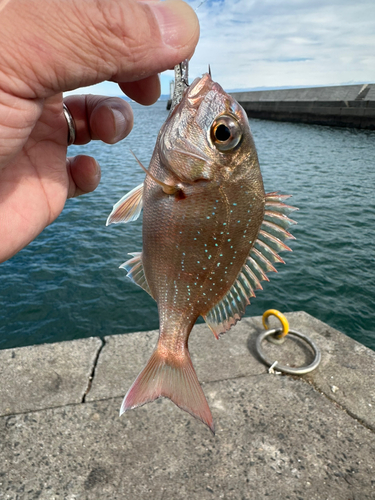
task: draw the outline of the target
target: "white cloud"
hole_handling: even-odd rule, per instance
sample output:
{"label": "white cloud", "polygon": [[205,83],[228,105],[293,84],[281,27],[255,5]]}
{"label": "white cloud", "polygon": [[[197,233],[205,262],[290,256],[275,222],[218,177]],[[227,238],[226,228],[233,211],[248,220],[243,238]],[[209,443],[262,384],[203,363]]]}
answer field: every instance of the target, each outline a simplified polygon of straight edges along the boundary
{"label": "white cloud", "polygon": [[[237,0],[214,0],[203,3],[197,12],[201,25],[201,38],[190,68],[191,77],[206,71],[207,63],[211,64],[213,76],[224,88],[244,88],[272,86],[325,85],[375,80],[375,2],[371,0],[362,0],[355,2],[347,0],[326,1],[318,0],[265,0],[261,1]],[[201,0],[190,0],[190,4],[195,8]]]}
{"label": "white cloud", "polygon": [[[359,82],[375,82],[375,0],[205,0],[187,0],[192,7],[196,8],[201,27],[201,37],[194,56],[190,64],[190,77],[194,78],[206,72],[210,63],[213,76],[225,89],[288,86],[330,85]],[[84,92],[120,95],[117,85],[107,82],[84,90]],[[173,79],[173,71],[167,71],[161,77],[162,93],[169,94],[169,81]]]}

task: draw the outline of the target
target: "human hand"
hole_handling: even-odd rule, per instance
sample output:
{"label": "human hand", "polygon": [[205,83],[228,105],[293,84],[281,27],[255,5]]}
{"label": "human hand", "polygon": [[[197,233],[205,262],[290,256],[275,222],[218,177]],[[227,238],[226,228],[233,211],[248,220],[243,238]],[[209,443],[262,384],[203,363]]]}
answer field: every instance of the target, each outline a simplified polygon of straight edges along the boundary
{"label": "human hand", "polygon": [[[78,156],[67,160],[67,124],[62,111],[62,92],[108,80],[115,81],[128,96],[142,104],[153,104],[161,94],[158,73],[172,67],[192,55],[199,36],[198,22],[193,10],[180,0],[79,0],[10,0],[0,5],[0,166],[0,262],[9,258],[26,245],[60,214],[67,198],[94,190],[100,181],[100,167],[94,159],[88,156]],[[132,128],[133,119],[130,105],[121,99],[96,96],[71,96],[64,99],[76,123],[76,144],[84,144],[93,139],[114,143],[124,138]]]}

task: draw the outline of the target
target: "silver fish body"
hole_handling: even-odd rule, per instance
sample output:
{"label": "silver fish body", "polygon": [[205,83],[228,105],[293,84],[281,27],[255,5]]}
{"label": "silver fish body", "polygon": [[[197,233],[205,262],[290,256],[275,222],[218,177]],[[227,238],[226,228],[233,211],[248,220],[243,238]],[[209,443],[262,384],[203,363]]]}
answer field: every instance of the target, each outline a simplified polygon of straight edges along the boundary
{"label": "silver fish body", "polygon": [[[146,178],[144,196],[143,235],[143,264],[148,283],[159,308],[161,336],[165,330],[176,329],[169,318],[174,317],[184,318],[183,335],[192,327],[198,316],[207,314],[214,305],[223,298],[233,284],[244,263],[257,236],[264,214],[265,195],[257,156],[245,113],[239,105],[225,93],[209,76],[205,76],[191,85],[174,114],[161,131],[159,142],[160,147],[156,148],[149,169],[152,175],[165,183],[179,188],[176,195],[166,196],[150,176]],[[241,130],[241,143],[231,150],[223,152],[218,150],[212,140],[210,131],[216,118],[223,115],[235,118]]]}
{"label": "silver fish body", "polygon": [[191,362],[188,350],[188,340],[192,327],[201,314],[216,337],[228,330],[243,314],[255,289],[261,288],[260,281],[267,278],[265,273],[274,269],[272,262],[283,262],[277,252],[288,248],[282,240],[292,236],[285,230],[292,222],[286,215],[294,208],[283,204],[284,197],[275,193],[265,194],[257,155],[246,114],[240,105],[206,74],[196,80],[184,92],[181,100],[174,108],[160,131],[143,187],[138,188],[136,201],[133,194],[123,198],[114,208],[107,223],[134,220],[143,199],[143,250],[123,265],[128,271],[128,276],[150,294],[158,304],[160,327],[159,341],[148,364],[138,377],[125,397],[121,412],[139,406],[160,396],[168,397],[181,407],[214,429],[212,416]]}

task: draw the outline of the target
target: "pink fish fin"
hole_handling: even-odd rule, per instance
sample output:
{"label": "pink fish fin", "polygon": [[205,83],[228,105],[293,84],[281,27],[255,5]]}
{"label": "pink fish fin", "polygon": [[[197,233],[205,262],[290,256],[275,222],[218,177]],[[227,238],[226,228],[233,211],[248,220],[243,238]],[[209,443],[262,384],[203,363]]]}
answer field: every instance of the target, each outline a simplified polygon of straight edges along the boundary
{"label": "pink fish fin", "polygon": [[114,205],[112,211],[107,220],[106,224],[107,226],[112,223],[126,222],[135,221],[139,216],[142,209],[143,203],[143,182],[124,196]]}
{"label": "pink fish fin", "polygon": [[[293,195],[283,195],[281,194],[277,191],[268,193],[265,195],[266,203],[271,203],[275,202],[276,203],[280,203],[284,204],[283,201],[291,197]],[[292,207],[294,211],[297,208]]]}
{"label": "pink fish fin", "polygon": [[277,273],[274,263],[286,263],[278,254],[280,251],[292,251],[283,241],[287,239],[296,239],[285,229],[297,223],[287,216],[291,211],[298,210],[297,208],[284,204],[283,200],[289,198],[289,195],[280,195],[277,192],[266,194],[264,219],[246,262],[246,266],[248,271],[247,277],[250,278],[250,283],[261,289],[260,281],[264,280],[269,281],[266,273],[272,271]]}
{"label": "pink fish fin", "polygon": [[154,351],[147,365],[139,375],[127,393],[121,406],[120,412],[120,416],[128,410],[141,406],[162,396],[168,398],[172,401],[179,407],[207,425],[214,434],[214,428],[213,417],[202,389],[200,385],[187,348],[184,351],[183,356],[175,357],[171,354],[162,350],[157,347]]}
{"label": "pink fish fin", "polygon": [[266,273],[271,271],[278,272],[272,263],[285,263],[277,253],[284,250],[292,250],[284,243],[284,239],[295,239],[285,228],[297,223],[286,215],[297,208],[283,204],[283,200],[289,197],[288,195],[281,195],[275,192],[266,195],[264,219],[259,231],[258,235],[242,268],[230,290],[207,314],[203,316],[206,322],[217,338],[228,330],[244,315],[246,307],[250,302],[250,298],[255,296],[254,290],[262,290],[261,280],[269,281]]}
{"label": "pink fish fin", "polygon": [[128,254],[134,256],[119,267],[127,270],[127,277],[134,283],[142,288],[148,293],[152,296],[152,294],[147,281],[144,271],[142,259],[142,254],[143,253],[139,252]]}
{"label": "pink fish fin", "polygon": [[280,195],[277,192],[266,194],[264,219],[261,226],[256,240],[250,252],[250,262],[247,264],[260,279],[264,279],[264,273],[271,271],[277,272],[273,264],[276,262],[285,263],[283,259],[278,255],[278,252],[291,250],[283,241],[287,239],[296,239],[286,230],[292,225],[297,223],[287,216],[291,211],[297,210],[297,208],[284,204],[283,200],[290,197],[287,195]]}
{"label": "pink fish fin", "polygon": [[203,317],[207,324],[214,334],[216,338],[230,329],[244,315],[246,308],[250,303],[250,297],[255,297],[254,288],[260,288],[259,280],[256,277],[252,278],[251,273],[248,267],[244,265],[233,285],[224,297]]}

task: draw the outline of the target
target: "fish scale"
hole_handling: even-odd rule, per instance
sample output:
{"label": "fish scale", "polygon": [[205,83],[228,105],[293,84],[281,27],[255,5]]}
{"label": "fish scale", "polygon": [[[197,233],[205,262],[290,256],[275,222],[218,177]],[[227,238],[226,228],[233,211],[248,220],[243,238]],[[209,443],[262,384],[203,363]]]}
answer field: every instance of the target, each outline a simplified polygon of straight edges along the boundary
{"label": "fish scale", "polygon": [[[143,209],[143,249],[122,265],[128,272],[128,277],[152,296],[158,304],[160,331],[158,343],[147,365],[139,375],[124,398],[120,413],[152,401],[161,396],[168,397],[181,408],[199,419],[214,431],[213,418],[191,362],[188,347],[188,338],[196,320],[201,314],[216,337],[228,330],[242,317],[256,290],[262,289],[261,280],[268,280],[266,272],[277,271],[272,263],[285,261],[278,256],[279,251],[290,250],[283,240],[293,237],[285,228],[295,223],[286,216],[295,208],[282,203],[287,196],[276,193],[265,194],[256,151],[246,114],[239,104],[211,79],[208,73],[189,85],[180,85],[178,89],[184,89],[182,95],[175,94],[171,112],[160,130],[148,172],[144,182],[115,204],[106,224],[135,220]],[[186,75],[180,68],[175,75]]]}
{"label": "fish scale", "polygon": [[[176,201],[173,197],[167,198],[159,204],[148,204],[146,198],[143,218],[144,264],[146,275],[150,277],[149,282],[153,284],[155,290],[153,294],[158,303],[159,309],[164,308],[164,302],[168,302],[170,294],[162,300],[159,295],[169,284],[178,271],[180,281],[189,284],[192,290],[201,292],[194,299],[200,303],[196,313],[197,317],[211,308],[216,297],[221,298],[227,291],[224,287],[235,279],[250,249],[250,241],[256,237],[256,231],[248,229],[251,219],[248,209],[227,198],[223,203],[220,190],[213,186],[214,193],[210,196],[206,186],[202,193],[188,193],[195,190],[189,186],[185,199]],[[167,218],[170,213],[174,214],[175,219],[183,221],[183,231],[176,231]],[[175,307],[183,309],[190,297],[181,290]],[[218,273],[218,266],[223,275],[223,281],[218,281],[215,291],[211,292],[211,277]],[[170,260],[177,263],[176,269],[170,267]],[[248,231],[244,240],[244,231]],[[240,242],[234,245],[240,236]],[[167,262],[165,255],[170,256]],[[237,196],[233,196],[233,200],[237,200]],[[201,308],[203,304],[208,307]]]}

